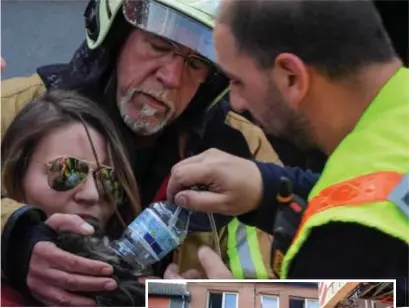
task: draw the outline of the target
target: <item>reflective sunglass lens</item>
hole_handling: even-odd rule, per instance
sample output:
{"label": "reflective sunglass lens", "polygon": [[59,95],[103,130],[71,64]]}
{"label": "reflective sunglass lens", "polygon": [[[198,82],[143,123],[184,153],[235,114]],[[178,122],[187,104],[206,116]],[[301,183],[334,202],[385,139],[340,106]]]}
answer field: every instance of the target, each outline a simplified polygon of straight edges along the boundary
{"label": "reflective sunglass lens", "polygon": [[74,158],[66,157],[58,158],[49,163],[48,180],[50,187],[58,191],[64,191],[69,190],[75,187],[81,183],[87,178],[89,170],[86,163]]}

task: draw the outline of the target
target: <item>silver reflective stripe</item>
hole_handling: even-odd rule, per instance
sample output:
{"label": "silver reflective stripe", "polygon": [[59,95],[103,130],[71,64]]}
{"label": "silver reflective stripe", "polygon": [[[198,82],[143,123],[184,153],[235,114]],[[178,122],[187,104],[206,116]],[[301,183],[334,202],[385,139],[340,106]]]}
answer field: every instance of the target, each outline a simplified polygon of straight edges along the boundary
{"label": "silver reflective stripe", "polygon": [[240,262],[243,272],[244,278],[257,278],[257,274],[255,266],[252,259],[251,254],[249,243],[249,238],[248,240],[246,227],[243,223],[239,223],[236,233],[236,243],[237,251]]}
{"label": "silver reflective stripe", "polygon": [[388,197],[388,200],[396,205],[406,217],[408,220],[409,218],[409,174],[406,174],[398,184],[393,190]]}

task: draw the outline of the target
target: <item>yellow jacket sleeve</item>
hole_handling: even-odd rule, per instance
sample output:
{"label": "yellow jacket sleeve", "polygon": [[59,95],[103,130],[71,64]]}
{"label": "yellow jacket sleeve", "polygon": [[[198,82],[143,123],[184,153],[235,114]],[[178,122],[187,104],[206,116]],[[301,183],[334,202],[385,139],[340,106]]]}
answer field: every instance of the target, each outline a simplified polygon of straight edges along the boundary
{"label": "yellow jacket sleeve", "polygon": [[[8,79],[1,81],[1,137],[3,138],[4,134],[11,123],[20,111],[26,104],[42,95],[46,90],[45,86],[38,74],[34,74],[28,77],[21,77]],[[2,194],[1,207],[1,230],[3,231],[5,225],[12,213],[22,206],[22,204],[7,198]]]}
{"label": "yellow jacket sleeve", "polygon": [[278,155],[271,145],[264,133],[260,128],[249,121],[243,117],[235,113],[230,111],[227,115],[226,120],[226,124],[240,131],[243,135],[248,145],[253,157],[257,160],[263,162],[270,163],[274,163],[278,165],[282,166],[282,162],[280,160]]}

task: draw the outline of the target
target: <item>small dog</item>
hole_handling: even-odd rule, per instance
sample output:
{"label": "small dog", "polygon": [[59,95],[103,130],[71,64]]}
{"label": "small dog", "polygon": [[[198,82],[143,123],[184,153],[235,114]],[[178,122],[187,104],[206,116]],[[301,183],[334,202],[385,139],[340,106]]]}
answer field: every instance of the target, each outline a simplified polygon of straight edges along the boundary
{"label": "small dog", "polygon": [[145,285],[138,282],[138,274],[110,248],[110,239],[106,236],[102,235],[102,231],[97,222],[91,220],[87,220],[96,230],[94,235],[90,236],[86,236],[75,234],[68,232],[61,232],[58,237],[57,246],[62,249],[73,254],[90,259],[101,261],[112,265],[114,270],[112,278],[116,280],[118,284],[118,289],[111,291],[87,292],[77,292],[81,295],[95,299],[98,306],[106,307],[111,306],[122,307],[137,306],[145,306]]}

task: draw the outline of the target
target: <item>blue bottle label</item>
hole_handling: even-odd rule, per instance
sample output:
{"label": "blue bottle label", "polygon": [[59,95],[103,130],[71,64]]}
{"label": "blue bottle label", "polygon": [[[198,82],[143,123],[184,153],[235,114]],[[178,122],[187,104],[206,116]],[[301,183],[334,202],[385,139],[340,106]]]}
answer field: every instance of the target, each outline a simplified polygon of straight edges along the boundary
{"label": "blue bottle label", "polygon": [[141,237],[145,243],[149,246],[156,255],[158,259],[162,258],[178,246],[179,244],[177,240],[166,225],[155,213],[152,209],[148,209],[144,211],[130,224],[125,232],[125,236],[132,241],[140,241]]}

